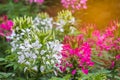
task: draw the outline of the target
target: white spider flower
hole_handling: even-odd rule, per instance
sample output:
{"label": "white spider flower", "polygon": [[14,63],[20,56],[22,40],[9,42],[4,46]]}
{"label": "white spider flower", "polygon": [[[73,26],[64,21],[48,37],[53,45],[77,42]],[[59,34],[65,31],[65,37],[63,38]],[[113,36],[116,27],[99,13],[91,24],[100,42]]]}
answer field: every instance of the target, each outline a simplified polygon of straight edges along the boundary
{"label": "white spider flower", "polygon": [[40,54],[43,55],[46,51],[45,50],[41,50]]}
{"label": "white spider flower", "polygon": [[41,72],[43,72],[45,68],[43,67],[45,66],[41,66],[40,69]]}
{"label": "white spider flower", "polygon": [[56,71],[54,69],[54,74],[57,76],[58,75]]}
{"label": "white spider flower", "polygon": [[41,45],[37,39],[36,42],[35,42],[30,45],[34,48],[41,48],[42,47],[42,43]]}
{"label": "white spider flower", "polygon": [[46,64],[49,65],[51,63],[48,61],[46,61]]}
{"label": "white spider flower", "polygon": [[73,34],[76,30],[76,28],[71,26],[70,27],[70,33]]}
{"label": "white spider flower", "polygon": [[37,55],[33,54],[32,53],[31,58],[36,59],[37,59]]}
{"label": "white spider flower", "polygon": [[39,27],[39,25],[41,29],[45,29],[47,32],[47,30],[51,30],[53,26],[53,18],[49,18],[48,16],[48,18],[44,18],[36,17],[33,21],[34,27]]}
{"label": "white spider flower", "polygon": [[36,67],[35,65],[32,69],[36,71],[38,71],[37,65]]}
{"label": "white spider flower", "polygon": [[24,55],[20,55],[19,57],[18,55],[18,63],[22,63],[21,64],[25,62],[25,56]]}
{"label": "white spider flower", "polygon": [[51,63],[54,64],[55,63],[54,60],[51,60]]}
{"label": "white spider flower", "polygon": [[47,49],[51,49],[52,51],[56,53],[57,52],[61,52],[62,48],[62,44],[60,44],[59,40],[54,40],[56,41],[48,42],[47,47]]}
{"label": "white spider flower", "polygon": [[28,68],[29,67],[25,67],[24,70],[24,74]]}
{"label": "white spider flower", "polygon": [[31,63],[27,61],[25,63],[26,65],[30,65]]}

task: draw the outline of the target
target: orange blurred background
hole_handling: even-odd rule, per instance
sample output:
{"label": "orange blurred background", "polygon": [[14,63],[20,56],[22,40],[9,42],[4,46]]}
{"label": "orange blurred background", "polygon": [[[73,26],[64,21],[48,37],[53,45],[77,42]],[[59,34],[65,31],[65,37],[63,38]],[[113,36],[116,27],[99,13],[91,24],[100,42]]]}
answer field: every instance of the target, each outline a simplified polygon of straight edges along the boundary
{"label": "orange blurred background", "polygon": [[[83,10],[75,11],[74,16],[75,16],[77,20],[81,20],[80,23],[80,24],[83,23],[87,23],[96,24],[98,28],[103,28],[108,25],[108,24],[110,21],[118,19],[119,21],[120,17],[120,0],[88,0],[87,4],[88,8],[85,10]],[[60,11],[64,8],[62,6],[58,5],[54,6],[52,6],[47,9],[47,12],[52,16],[56,16],[58,11]]]}

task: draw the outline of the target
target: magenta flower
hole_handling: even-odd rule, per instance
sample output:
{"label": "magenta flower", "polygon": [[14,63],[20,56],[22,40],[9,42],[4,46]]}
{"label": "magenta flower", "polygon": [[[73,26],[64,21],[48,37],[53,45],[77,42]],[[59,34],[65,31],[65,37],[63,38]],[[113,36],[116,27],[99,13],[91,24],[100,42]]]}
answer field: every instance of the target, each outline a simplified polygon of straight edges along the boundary
{"label": "magenta flower", "polygon": [[73,64],[71,64],[67,65],[71,68],[73,67]]}
{"label": "magenta flower", "polygon": [[115,61],[112,61],[110,69],[111,67],[113,69],[115,65]]}
{"label": "magenta flower", "polygon": [[120,38],[117,38],[115,41],[114,39],[113,46],[115,49],[116,50],[120,50]]}
{"label": "magenta flower", "polygon": [[74,13],[74,10],[85,9],[87,8],[86,4],[87,0],[61,0],[62,5],[66,8],[68,9],[68,8],[72,10]]}
{"label": "magenta flower", "polygon": [[88,69],[82,68],[82,71],[84,74],[88,74]]}
{"label": "magenta flower", "polygon": [[72,75],[75,75],[76,73],[76,69],[72,70]]}
{"label": "magenta flower", "polygon": [[70,69],[72,73],[72,75],[76,74],[77,70],[76,72],[76,69],[83,69],[81,68],[86,67],[86,69],[83,70],[86,75],[88,72],[87,68],[88,69],[88,68],[93,66],[94,64],[95,63],[91,61],[91,49],[88,43],[84,41],[83,40],[83,35],[80,35],[76,36],[65,36],[65,38],[63,44],[63,49],[61,53],[62,54],[61,63],[56,66],[61,66],[59,67],[62,72],[64,72],[64,70],[66,71],[64,68],[64,66],[66,66],[65,68],[70,68]]}
{"label": "magenta flower", "polygon": [[120,55],[119,53],[116,57],[117,61],[118,60],[120,59]]}
{"label": "magenta flower", "polygon": [[66,67],[62,66],[60,66],[60,70],[63,72],[66,71]]}
{"label": "magenta flower", "polygon": [[100,32],[98,31],[94,32],[93,32],[92,36],[93,34],[93,38],[95,38],[94,41],[96,45],[96,48],[100,48],[98,49],[101,50],[101,51],[99,52],[100,54],[102,50],[106,50],[106,51],[111,50],[112,46],[113,48],[113,43],[112,45],[114,37],[112,32],[108,31],[105,32],[100,34]]}
{"label": "magenta flower", "polygon": [[6,16],[3,18],[4,22],[0,24],[0,35],[3,36],[10,36],[12,33],[13,24],[12,20],[7,20],[7,17]]}

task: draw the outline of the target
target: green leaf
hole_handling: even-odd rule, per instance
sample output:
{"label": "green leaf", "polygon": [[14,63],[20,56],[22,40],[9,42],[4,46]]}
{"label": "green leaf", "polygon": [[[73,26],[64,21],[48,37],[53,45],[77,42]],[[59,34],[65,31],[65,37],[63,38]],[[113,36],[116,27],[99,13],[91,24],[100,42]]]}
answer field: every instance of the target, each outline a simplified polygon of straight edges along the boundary
{"label": "green leaf", "polygon": [[5,66],[6,68],[9,67],[13,66],[13,64],[9,64]]}
{"label": "green leaf", "polygon": [[8,73],[0,72],[0,79],[5,78],[11,77],[10,76],[14,73]]}
{"label": "green leaf", "polygon": [[0,58],[0,61],[5,61],[5,58]]}
{"label": "green leaf", "polygon": [[67,80],[63,78],[53,77],[49,80]]}
{"label": "green leaf", "polygon": [[116,79],[120,80],[120,77],[119,76],[115,76]]}
{"label": "green leaf", "polygon": [[14,65],[14,69],[15,71],[18,67],[18,65]]}
{"label": "green leaf", "polygon": [[62,77],[66,80],[70,80],[71,76],[71,74],[68,74],[64,77]]}

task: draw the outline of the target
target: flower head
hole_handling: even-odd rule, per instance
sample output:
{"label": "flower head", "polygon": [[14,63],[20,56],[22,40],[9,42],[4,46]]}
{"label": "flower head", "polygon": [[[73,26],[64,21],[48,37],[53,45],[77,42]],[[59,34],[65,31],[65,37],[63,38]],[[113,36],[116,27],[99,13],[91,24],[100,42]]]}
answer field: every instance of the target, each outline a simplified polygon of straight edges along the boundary
{"label": "flower head", "polygon": [[[87,74],[88,72],[88,67],[90,67],[94,65],[94,64],[91,60],[91,49],[88,43],[83,40],[83,36],[81,35],[77,35],[79,36],[66,36],[64,39],[63,44],[63,48],[61,54],[62,54],[61,63],[57,65],[60,65],[60,70],[62,70],[62,72],[65,65],[65,68],[70,68],[72,75],[76,74],[77,71],[75,70],[78,68],[82,69],[84,71],[83,73]],[[67,69],[63,70],[66,71],[66,70]]]}
{"label": "flower head", "polygon": [[72,70],[72,75],[75,75],[76,73],[76,69]]}
{"label": "flower head", "polygon": [[7,16],[6,15],[3,19],[3,21],[0,25],[0,35],[2,36],[6,36],[4,37],[9,36],[12,34],[13,22],[12,20],[7,20]]}
{"label": "flower head", "polygon": [[75,11],[73,10],[86,9],[87,8],[86,4],[87,0],[61,0],[62,5],[66,8],[72,9],[73,13]]}

